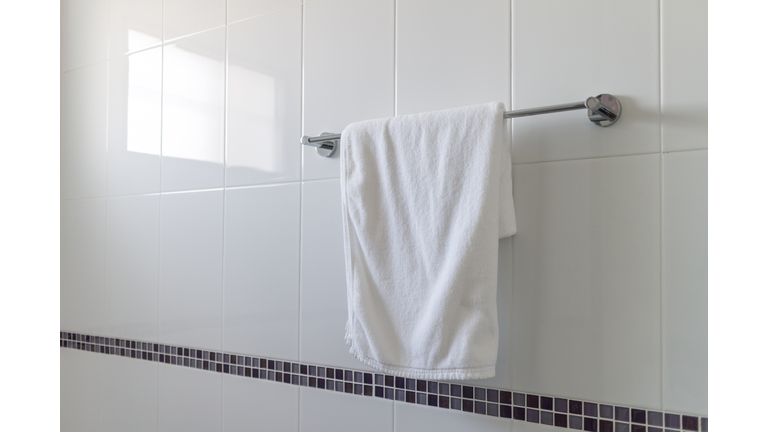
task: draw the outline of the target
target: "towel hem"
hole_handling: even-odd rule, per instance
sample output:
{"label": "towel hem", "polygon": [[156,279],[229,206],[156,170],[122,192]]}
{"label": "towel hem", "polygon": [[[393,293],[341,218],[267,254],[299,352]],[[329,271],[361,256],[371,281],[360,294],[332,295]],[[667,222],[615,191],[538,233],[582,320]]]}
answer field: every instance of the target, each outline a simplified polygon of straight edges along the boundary
{"label": "towel hem", "polygon": [[426,369],[392,365],[382,363],[364,356],[357,350],[347,328],[347,333],[345,340],[351,355],[366,365],[379,371],[397,376],[420,379],[451,380],[484,379],[495,377],[495,365],[467,368],[437,369]]}

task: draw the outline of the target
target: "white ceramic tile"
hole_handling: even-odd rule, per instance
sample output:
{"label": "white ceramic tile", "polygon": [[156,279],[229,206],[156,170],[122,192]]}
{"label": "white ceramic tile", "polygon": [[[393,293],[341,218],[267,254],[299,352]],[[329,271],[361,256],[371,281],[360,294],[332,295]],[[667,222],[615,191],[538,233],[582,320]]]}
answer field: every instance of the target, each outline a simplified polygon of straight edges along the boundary
{"label": "white ceramic tile", "polygon": [[109,54],[110,58],[149,47],[158,44],[162,41],[162,26],[163,12],[162,8],[163,0],[109,0]]}
{"label": "white ceramic tile", "polygon": [[608,128],[599,127],[588,121],[585,110],[513,119],[513,158],[516,163],[560,160],[658,152],[660,148],[659,135],[659,13],[657,1],[618,2],[607,0],[595,0],[587,4],[565,0],[514,0],[512,16],[512,58],[513,109],[523,109],[581,101],[602,93],[613,94],[621,100],[623,111],[620,120]]}
{"label": "white ceramic tile", "polygon": [[158,257],[160,202],[160,195],[152,196],[132,196],[108,198],[106,209],[106,248],[105,319],[105,335],[122,338],[157,341],[158,285]]}
{"label": "white ceramic tile", "polygon": [[116,356],[104,355],[104,385],[107,393],[104,399],[105,430],[117,432],[152,431],[157,431],[158,407],[158,363],[145,361]]}
{"label": "white ceramic tile", "polygon": [[662,122],[662,143],[664,151],[704,149],[708,148],[708,3],[700,0],[661,0],[661,100]]}
{"label": "white ceramic tile", "polygon": [[299,417],[300,432],[350,432],[364,430],[368,432],[393,432],[393,402],[388,400],[369,397],[363,397],[311,388],[302,387],[300,390],[301,406]]}
{"label": "white ceramic tile", "polygon": [[109,62],[109,119],[107,153],[107,194],[112,195],[120,195],[159,192],[160,188],[161,115],[162,103],[162,48],[153,49],[114,59]]}
{"label": "white ceramic tile", "polygon": [[301,131],[301,8],[297,7],[263,17],[234,24],[228,27],[228,54],[226,180],[227,186],[231,186],[299,180],[301,150],[297,140]]}
{"label": "white ceramic tile", "polygon": [[299,403],[299,386],[291,386],[274,382],[262,380],[245,379],[241,377],[223,375],[222,426],[222,432],[228,432],[250,430],[262,430],[278,432],[298,432]]}
{"label": "white ceramic tile", "polygon": [[108,64],[103,62],[98,64],[78,69],[62,74],[61,79],[61,198],[71,198],[103,196],[106,190],[107,101],[108,97]]}
{"label": "white ceramic tile", "polygon": [[66,71],[107,59],[108,53],[109,0],[61,0],[61,70]]}
{"label": "white ceramic tile", "polygon": [[510,432],[510,420],[501,418],[472,414],[452,410],[440,409],[405,403],[394,403],[394,432],[416,432],[431,431],[452,432],[480,431],[495,432]]}
{"label": "white ceramic tile", "polygon": [[664,212],[663,227],[664,231],[663,314],[663,369],[664,410],[703,415],[708,414],[708,279],[708,219],[707,150],[664,154]]}
{"label": "white ceramic tile", "polygon": [[223,186],[224,138],[224,90],[225,28],[220,28],[182,39],[164,46],[163,81],[162,154],[162,187],[163,191],[211,188]]}
{"label": "white ceramic tile", "polygon": [[450,381],[462,384],[474,384],[480,386],[508,389],[512,388],[511,369],[511,330],[512,288],[512,237],[499,240],[498,276],[497,295],[497,302],[499,333],[498,353],[494,377],[480,380],[472,380]]}
{"label": "white ceramic tile", "polygon": [[60,294],[60,325],[63,330],[94,334],[104,334],[104,297],[105,265],[104,256],[105,234],[105,199],[94,199],[92,200],[67,200],[61,201],[60,225],[61,229],[60,246],[61,255],[60,264],[61,279]]}
{"label": "white ceramic tile", "polygon": [[351,355],[344,339],[347,316],[346,282],[341,215],[341,200],[339,179],[303,182],[302,197],[301,240],[301,263],[300,360],[306,362],[368,370],[373,370],[356,359]]}
{"label": "white ceramic tile", "polygon": [[159,340],[166,343],[183,345],[200,348],[221,349],[221,304],[222,282],[223,190],[163,195],[161,199],[159,313]]}
{"label": "white ceramic tile", "polygon": [[177,366],[159,364],[158,393],[158,430],[165,432],[181,432],[198,431],[215,432],[221,430],[222,394],[222,374]]}
{"label": "white ceramic tile", "polygon": [[554,426],[523,421],[512,420],[511,425],[511,430],[514,432],[551,432],[554,430]]}
{"label": "white ceramic tile", "polygon": [[406,0],[397,3],[397,115],[438,110],[495,101],[502,102],[509,110],[510,102],[510,2],[506,0],[495,0],[476,2],[457,0]]}
{"label": "white ceramic tile", "polygon": [[248,18],[267,14],[301,4],[302,0],[228,0],[227,7],[228,22],[233,22]]}
{"label": "white ceramic tile", "polygon": [[[395,17],[394,0],[371,0],[363,2],[352,0],[325,0],[306,3],[304,7],[304,114],[303,135],[316,136],[323,132],[339,133],[350,123],[363,120],[394,116],[394,45]],[[339,160],[337,155],[331,158],[324,158],[317,155],[314,148],[304,147],[303,152],[303,180],[339,177]]]}
{"label": "white ceramic tile", "polygon": [[226,0],[164,0],[164,40],[169,40],[216,27],[225,24],[226,4]]}
{"label": "white ceramic tile", "polygon": [[300,184],[294,184],[230,190],[226,190],[224,269],[223,332],[223,350],[256,354],[276,358],[298,360],[299,302],[299,274]]}
{"label": "white ceramic tile", "polygon": [[660,154],[587,160],[517,165],[514,174],[514,192],[518,231],[513,238],[512,381],[516,390],[657,409],[661,408],[660,212]]}
{"label": "white ceramic tile", "polygon": [[104,355],[67,348],[60,348],[60,431],[65,432],[103,432],[105,423],[104,412],[105,404],[104,367]]}

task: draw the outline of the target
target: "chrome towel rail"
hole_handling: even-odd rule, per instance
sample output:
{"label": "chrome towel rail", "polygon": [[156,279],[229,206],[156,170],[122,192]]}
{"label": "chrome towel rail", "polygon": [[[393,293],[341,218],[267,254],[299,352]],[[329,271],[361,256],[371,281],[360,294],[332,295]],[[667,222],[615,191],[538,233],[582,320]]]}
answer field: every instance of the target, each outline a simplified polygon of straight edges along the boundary
{"label": "chrome towel rail", "polygon": [[[587,109],[588,119],[598,126],[607,127],[617,122],[621,114],[621,105],[619,99],[609,94],[601,94],[595,97],[589,97],[583,102],[578,102],[535,108],[511,111],[504,111],[503,118],[515,118],[583,109]],[[318,154],[324,157],[331,157],[336,151],[341,134],[325,132],[315,137],[304,136],[301,139],[300,144],[315,147]]]}

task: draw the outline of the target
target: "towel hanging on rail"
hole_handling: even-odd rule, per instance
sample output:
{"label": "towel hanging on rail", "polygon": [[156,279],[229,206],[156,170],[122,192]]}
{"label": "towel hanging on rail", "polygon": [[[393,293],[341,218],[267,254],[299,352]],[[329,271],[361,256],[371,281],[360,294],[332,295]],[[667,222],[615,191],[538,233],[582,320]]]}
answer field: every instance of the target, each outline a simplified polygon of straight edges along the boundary
{"label": "towel hanging on rail", "polygon": [[494,377],[498,349],[497,290],[498,239],[516,233],[512,189],[510,146],[503,125],[503,103],[488,104],[356,123],[346,127],[341,136],[341,183],[348,308],[348,318],[345,338],[352,354],[368,366],[394,375],[425,379],[478,379]]}

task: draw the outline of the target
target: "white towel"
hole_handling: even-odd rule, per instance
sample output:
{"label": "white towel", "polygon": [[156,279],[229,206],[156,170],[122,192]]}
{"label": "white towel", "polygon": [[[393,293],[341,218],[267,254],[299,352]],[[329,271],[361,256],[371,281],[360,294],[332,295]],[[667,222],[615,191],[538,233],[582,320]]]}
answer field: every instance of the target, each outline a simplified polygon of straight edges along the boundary
{"label": "white towel", "polygon": [[503,103],[490,103],[482,105],[354,123],[344,129],[341,140],[341,185],[348,307],[348,318],[345,337],[351,354],[370,367],[393,375],[426,379],[478,379],[494,377],[498,349],[497,294],[498,240],[516,233],[512,196],[511,157],[503,123]]}

